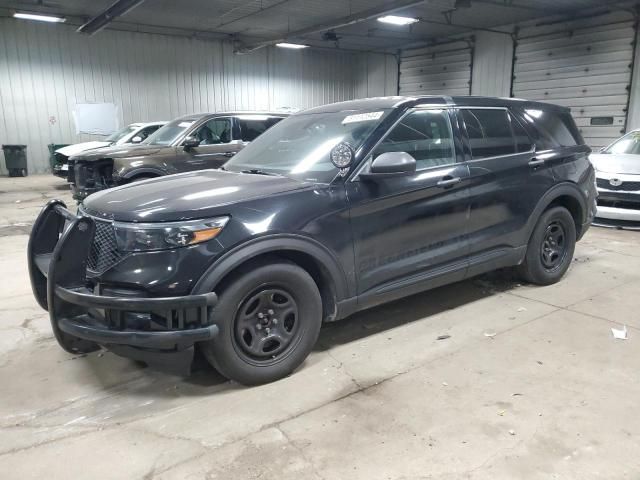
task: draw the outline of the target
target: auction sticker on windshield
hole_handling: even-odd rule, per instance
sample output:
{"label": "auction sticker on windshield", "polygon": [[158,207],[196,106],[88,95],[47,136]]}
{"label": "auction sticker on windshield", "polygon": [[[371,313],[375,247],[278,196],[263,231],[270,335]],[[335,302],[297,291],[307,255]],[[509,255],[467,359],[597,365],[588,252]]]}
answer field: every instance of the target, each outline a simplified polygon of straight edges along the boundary
{"label": "auction sticker on windshield", "polygon": [[187,128],[194,124],[193,120],[192,122],[181,122],[178,126],[178,127],[183,128]]}
{"label": "auction sticker on windshield", "polygon": [[346,124],[367,121],[379,120],[384,113],[382,110],[377,112],[372,112],[350,115],[345,117],[341,123]]}

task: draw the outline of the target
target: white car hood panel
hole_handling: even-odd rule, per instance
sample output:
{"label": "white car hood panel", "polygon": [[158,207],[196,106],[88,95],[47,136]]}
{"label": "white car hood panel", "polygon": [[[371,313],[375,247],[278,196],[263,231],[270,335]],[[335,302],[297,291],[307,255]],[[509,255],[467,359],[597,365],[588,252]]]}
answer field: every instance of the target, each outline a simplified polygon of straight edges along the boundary
{"label": "white car hood panel", "polygon": [[640,155],[630,154],[591,154],[590,159],[596,170],[603,172],[610,173],[636,175],[640,175]]}
{"label": "white car hood panel", "polygon": [[111,142],[99,141],[91,141],[70,145],[56,150],[56,152],[69,157],[88,150],[111,146]]}

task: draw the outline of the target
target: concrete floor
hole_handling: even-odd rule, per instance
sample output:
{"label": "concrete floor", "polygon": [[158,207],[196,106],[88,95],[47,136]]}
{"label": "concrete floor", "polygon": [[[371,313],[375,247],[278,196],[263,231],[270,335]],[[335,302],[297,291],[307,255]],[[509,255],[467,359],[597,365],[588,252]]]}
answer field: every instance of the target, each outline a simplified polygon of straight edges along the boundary
{"label": "concrete floor", "polygon": [[[74,478],[247,479],[464,479],[637,478],[640,473],[640,379],[640,301],[640,233],[593,228],[577,248],[576,258],[564,282],[547,288],[520,285],[503,274],[486,276],[408,298],[324,327],[318,347],[297,374],[276,383],[249,389],[225,381],[204,364],[188,379],[168,376],[105,352],[76,358],[60,349],[52,338],[47,316],[31,297],[25,259],[28,225],[47,198],[70,198],[61,181],[44,175],[21,179],[0,179],[0,456],[0,478]],[[625,324],[629,327],[629,340],[613,340],[610,328]]]}

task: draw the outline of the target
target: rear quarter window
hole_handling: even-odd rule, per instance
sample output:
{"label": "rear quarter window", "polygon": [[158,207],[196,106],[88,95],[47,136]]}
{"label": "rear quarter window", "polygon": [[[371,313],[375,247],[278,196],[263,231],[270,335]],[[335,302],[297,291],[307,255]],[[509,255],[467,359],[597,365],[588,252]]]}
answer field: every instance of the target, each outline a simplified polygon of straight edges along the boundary
{"label": "rear quarter window", "polygon": [[582,137],[576,126],[571,114],[567,112],[559,112],[547,110],[531,109],[524,109],[524,118],[531,124],[536,146],[539,150],[543,150],[560,147],[568,147],[585,144]]}

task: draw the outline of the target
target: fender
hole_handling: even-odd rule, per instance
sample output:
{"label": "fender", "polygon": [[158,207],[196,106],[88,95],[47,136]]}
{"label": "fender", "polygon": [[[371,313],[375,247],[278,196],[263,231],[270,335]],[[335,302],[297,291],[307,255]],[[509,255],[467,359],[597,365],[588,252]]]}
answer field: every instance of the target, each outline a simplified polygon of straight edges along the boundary
{"label": "fender", "polygon": [[235,247],[216,260],[204,273],[193,288],[192,294],[206,293],[212,291],[220,279],[251,258],[270,252],[287,251],[304,253],[315,259],[328,273],[331,279],[336,296],[336,301],[340,301],[351,296],[348,282],[344,271],[340,263],[333,253],[320,243],[308,237],[301,235],[275,234],[256,238]]}
{"label": "fender", "polygon": [[531,236],[537,222],[541,215],[553,201],[562,196],[569,196],[578,201],[580,208],[580,221],[577,229],[581,228],[586,221],[588,209],[587,199],[577,184],[569,182],[564,182],[554,186],[545,193],[539,201],[528,220],[526,229],[527,237],[526,235],[527,242]]}
{"label": "fender", "polygon": [[146,167],[142,166],[144,167],[129,169],[131,170],[125,170],[125,172],[119,176],[124,180],[128,180],[138,175],[145,174],[151,174],[159,176],[163,176],[167,175],[167,172],[161,169],[154,167]]}

